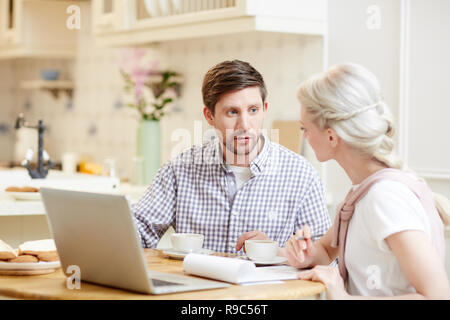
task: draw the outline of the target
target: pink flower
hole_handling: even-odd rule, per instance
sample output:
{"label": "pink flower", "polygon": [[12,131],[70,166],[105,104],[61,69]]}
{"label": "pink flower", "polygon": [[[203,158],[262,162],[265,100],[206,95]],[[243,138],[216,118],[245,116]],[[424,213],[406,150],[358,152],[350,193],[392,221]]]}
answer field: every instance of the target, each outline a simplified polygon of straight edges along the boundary
{"label": "pink flower", "polygon": [[120,67],[122,70],[130,75],[130,79],[135,85],[135,94],[138,102],[142,97],[142,92],[145,85],[150,75],[156,74],[159,63],[158,61],[153,61],[147,66],[142,66],[141,63],[142,58],[147,54],[147,50],[143,48],[130,47],[123,49],[122,54],[122,58],[119,62]]}
{"label": "pink flower", "polygon": [[122,50],[122,57],[119,62],[119,65],[122,70],[128,73],[130,73],[135,69],[140,67],[139,65],[141,60],[145,55],[147,52],[147,50],[143,48],[129,47]]}
{"label": "pink flower", "polygon": [[135,86],[135,94],[138,101],[142,98],[142,91],[148,78],[149,71],[147,70],[143,70],[135,69],[131,74],[131,80],[134,82]]}

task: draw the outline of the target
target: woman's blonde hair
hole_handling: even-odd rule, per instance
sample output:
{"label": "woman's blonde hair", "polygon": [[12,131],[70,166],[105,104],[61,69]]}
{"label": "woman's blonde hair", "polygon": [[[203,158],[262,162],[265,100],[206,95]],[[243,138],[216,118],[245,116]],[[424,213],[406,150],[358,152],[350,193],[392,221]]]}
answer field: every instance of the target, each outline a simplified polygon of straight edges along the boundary
{"label": "woman's blonde hair", "polygon": [[[383,98],[378,80],[374,74],[362,66],[350,62],[332,67],[327,71],[312,78],[302,83],[298,89],[297,96],[301,105],[313,118],[315,123],[322,129],[329,128],[333,129],[342,140],[359,153],[377,160],[388,167],[409,171],[402,159],[395,154],[394,149],[395,144],[393,139],[394,127],[392,113]],[[450,211],[447,199],[440,194],[435,198],[438,210],[444,223],[448,225],[450,221]]]}

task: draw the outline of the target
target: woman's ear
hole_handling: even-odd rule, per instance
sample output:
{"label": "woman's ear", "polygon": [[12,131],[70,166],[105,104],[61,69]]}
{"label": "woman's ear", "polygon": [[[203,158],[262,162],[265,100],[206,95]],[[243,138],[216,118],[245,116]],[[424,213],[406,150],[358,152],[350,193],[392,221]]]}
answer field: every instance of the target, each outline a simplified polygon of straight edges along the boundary
{"label": "woman's ear", "polygon": [[204,116],[209,125],[214,126],[214,118],[210,109],[205,106],[203,110]]}
{"label": "woman's ear", "polygon": [[328,128],[327,131],[327,135],[328,141],[330,145],[332,148],[336,148],[338,146],[339,142],[339,138],[334,130],[330,128]]}

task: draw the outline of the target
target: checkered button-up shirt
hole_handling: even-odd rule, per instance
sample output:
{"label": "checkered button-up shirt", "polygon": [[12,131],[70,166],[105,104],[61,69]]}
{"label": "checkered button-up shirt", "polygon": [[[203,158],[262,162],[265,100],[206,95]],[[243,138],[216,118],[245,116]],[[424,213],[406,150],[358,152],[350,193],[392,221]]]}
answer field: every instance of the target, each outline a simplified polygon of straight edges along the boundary
{"label": "checkered button-up shirt", "polygon": [[252,177],[237,190],[234,172],[224,163],[220,144],[215,140],[200,146],[194,146],[167,163],[158,171],[151,185],[139,202],[132,206],[135,221],[143,247],[155,247],[163,234],[171,225],[177,232],[188,233],[199,233],[204,235],[204,248],[220,252],[236,253],[235,248],[238,238],[245,232],[259,230],[283,247],[292,234],[306,223],[310,226],[314,236],[319,237],[327,232],[331,225],[329,215],[325,204],[323,190],[319,176],[313,167],[301,156],[270,140],[266,136],[263,148],[250,165]]}

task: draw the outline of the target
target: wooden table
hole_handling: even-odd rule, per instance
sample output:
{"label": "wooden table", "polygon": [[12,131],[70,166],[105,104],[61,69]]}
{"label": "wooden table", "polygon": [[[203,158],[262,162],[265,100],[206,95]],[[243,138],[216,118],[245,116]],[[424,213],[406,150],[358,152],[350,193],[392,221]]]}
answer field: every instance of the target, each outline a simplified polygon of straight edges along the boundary
{"label": "wooden table", "polygon": [[[81,282],[81,289],[67,289],[66,284],[66,277],[60,268],[52,274],[34,276],[0,276],[0,297],[16,299],[58,299],[75,300],[79,299],[88,300],[140,299],[189,300],[213,300],[217,299],[246,300],[250,299],[254,300],[269,299],[285,300],[292,299],[318,298],[325,289],[323,283],[299,280],[291,280],[280,283],[250,285],[246,286],[234,285],[226,288],[159,295],[147,295]],[[149,269],[176,274],[183,274],[182,261],[165,258],[160,250],[152,249],[144,249]]]}

